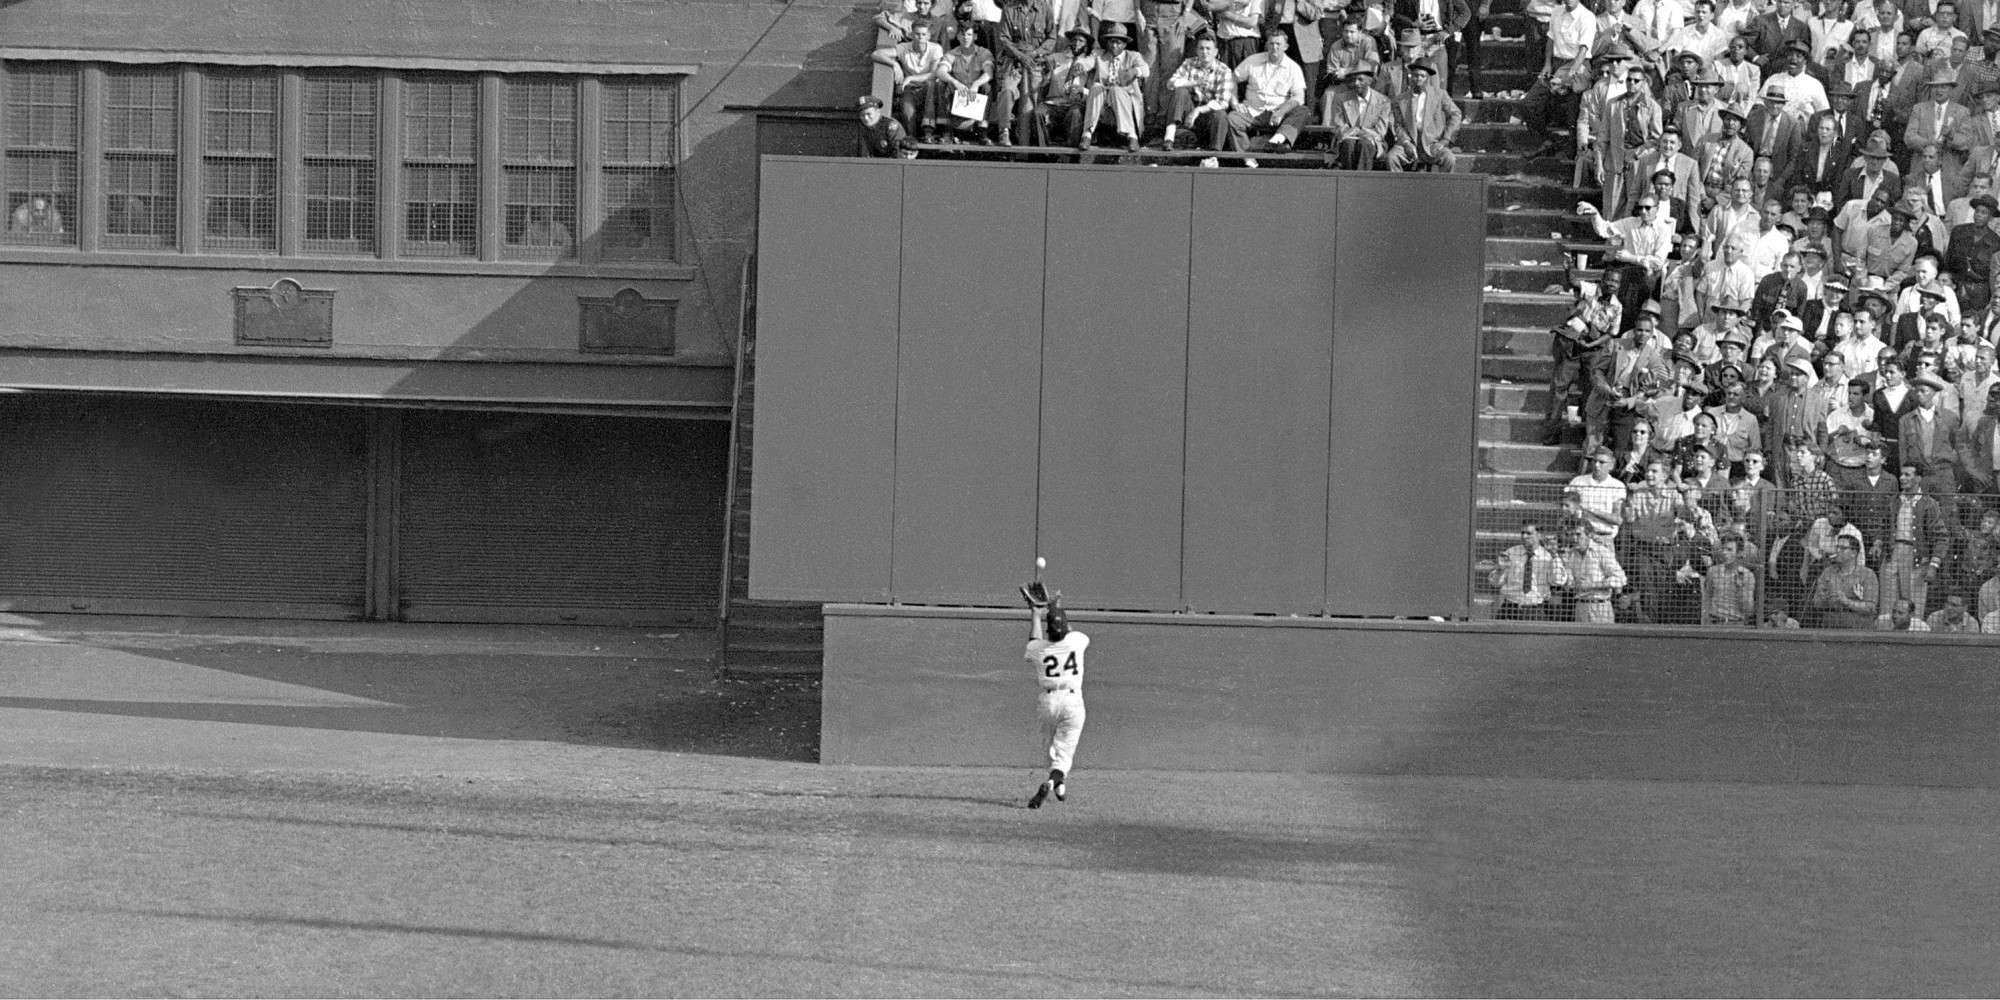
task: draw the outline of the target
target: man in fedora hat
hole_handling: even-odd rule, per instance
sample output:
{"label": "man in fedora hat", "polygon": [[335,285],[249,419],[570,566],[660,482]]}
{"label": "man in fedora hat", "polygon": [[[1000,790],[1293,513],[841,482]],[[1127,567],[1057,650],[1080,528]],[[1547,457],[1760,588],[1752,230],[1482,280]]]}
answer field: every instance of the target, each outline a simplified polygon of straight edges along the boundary
{"label": "man in fedora hat", "polygon": [[1410,91],[1393,104],[1394,144],[1388,151],[1386,159],[1390,171],[1427,170],[1449,173],[1455,169],[1455,154],[1451,147],[1459,131],[1462,115],[1454,101],[1432,82],[1439,75],[1428,61],[1419,60],[1409,65]]}
{"label": "man in fedora hat", "polygon": [[[1721,113],[1726,106],[1720,99],[1722,80],[1709,66],[1702,62],[1685,80],[1686,93],[1684,98],[1677,101],[1669,99],[1667,106],[1671,108],[1671,121],[1681,132],[1686,148],[1694,149],[1710,135],[1720,132],[1722,128]],[[1700,59],[1693,53],[1682,53],[1682,62]]]}
{"label": "man in fedora hat", "polygon": [[1419,60],[1426,60],[1428,47],[1421,32],[1414,28],[1407,28],[1398,33],[1392,58],[1380,65],[1374,85],[1393,103],[1399,100],[1408,90],[1408,65]]}
{"label": "man in fedora hat", "polygon": [[1788,94],[1784,86],[1773,79],[1765,84],[1762,93],[1762,102],[1747,114],[1746,140],[1756,155],[1770,158],[1774,164],[1789,163],[1794,152],[1802,143],[1802,124],[1799,118],[1787,110]]}
{"label": "man in fedora hat", "polygon": [[1348,72],[1338,88],[1329,91],[1322,109],[1320,124],[1333,129],[1333,142],[1338,168],[1352,170],[1373,170],[1376,158],[1385,153],[1394,113],[1388,100],[1372,86],[1375,69],[1372,64],[1363,63]]}
{"label": "man in fedora hat", "polygon": [[[1303,71],[1286,54],[1290,39],[1284,32],[1273,28],[1265,31],[1265,51],[1242,62],[1235,68],[1235,79],[1243,85],[1242,97],[1227,117],[1230,134],[1229,148],[1238,152],[1249,152],[1252,136],[1268,133],[1267,145],[1275,152],[1290,151],[1300,128],[1310,122]],[[1245,166],[1254,166],[1256,161],[1246,157]]]}
{"label": "man in fedora hat", "polygon": [[1063,32],[1069,50],[1051,61],[1038,109],[1041,130],[1051,145],[1082,141],[1084,109],[1097,73],[1098,64],[1092,33],[1078,26]]}
{"label": "man in fedora hat", "polygon": [[1150,71],[1147,59],[1129,50],[1132,35],[1122,22],[1109,22],[1101,31],[1099,40],[1104,52],[1099,56],[1097,76],[1087,95],[1082,133],[1077,144],[1081,150],[1092,147],[1106,107],[1112,111],[1114,128],[1126,150],[1137,150],[1145,117],[1143,85]]}
{"label": "man in fedora hat", "polygon": [[1748,177],[1756,156],[1742,136],[1746,116],[1732,106],[1725,104],[1717,109],[1718,130],[1700,139],[1695,147],[1694,156],[1700,169],[1699,185],[1702,190],[1726,191],[1736,179]]}
{"label": "man in fedora hat", "polygon": [[[1698,53],[1694,52],[1662,53],[1661,62],[1668,67],[1660,99],[1662,104],[1669,112],[1669,121],[1679,124],[1679,109],[1697,96],[1695,82],[1702,74],[1707,61]],[[1719,94],[1720,80],[1718,76],[1717,85]]]}
{"label": "man in fedora hat", "polygon": [[[1843,213],[1848,205],[1858,202],[1865,205],[1874,196],[1880,192],[1884,206],[1893,204],[1901,198],[1901,171],[1892,164],[1889,138],[1886,132],[1878,129],[1867,138],[1858,152],[1861,160],[1860,164],[1846,169],[1834,191],[1835,208]],[[1837,232],[1843,228],[1836,222]]]}
{"label": "man in fedora hat", "polygon": [[1449,82],[1450,66],[1447,44],[1471,19],[1472,12],[1466,0],[1392,0],[1390,26],[1399,32],[1409,29],[1419,32],[1420,51],[1416,55],[1435,66],[1436,91],[1446,93],[1444,82]]}
{"label": "man in fedora hat", "polygon": [[[1848,310],[1845,301],[1850,288],[1847,282],[1831,272],[1824,272],[1820,283],[1819,294],[1804,304],[1798,312],[1804,335],[1814,341],[1831,344],[1844,332],[1837,318]],[[1808,260],[1825,252],[1806,245],[1802,251]]]}
{"label": "man in fedora hat", "polygon": [[1951,99],[1957,85],[1957,74],[1945,67],[1937,67],[1923,81],[1924,100],[1917,102],[1911,109],[1904,137],[1905,146],[1914,154],[1930,142],[1942,147],[1951,132],[1959,126],[1968,112],[1966,108]]}

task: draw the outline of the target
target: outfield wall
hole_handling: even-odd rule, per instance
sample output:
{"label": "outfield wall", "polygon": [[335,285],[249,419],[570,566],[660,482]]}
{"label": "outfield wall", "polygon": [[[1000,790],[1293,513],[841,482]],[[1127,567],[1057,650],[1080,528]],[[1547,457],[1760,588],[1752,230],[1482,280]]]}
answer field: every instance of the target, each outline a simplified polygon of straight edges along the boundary
{"label": "outfield wall", "polygon": [[762,162],[750,595],[760,599],[983,606],[1006,602],[1041,552],[1073,608],[1355,615],[1467,614],[1484,253],[1485,179],[1480,176],[765,157]]}
{"label": "outfield wall", "polygon": [[[1698,634],[1687,630],[1138,614],[1077,612],[1071,622],[1092,636],[1085,686],[1090,713],[1078,767],[1705,781],[1804,782],[2000,787],[2000,649],[1972,640],[1862,636],[1748,630]],[[1038,765],[1032,673],[1021,657],[1027,631],[1025,611],[829,605],[826,615],[822,760],[840,765]]]}

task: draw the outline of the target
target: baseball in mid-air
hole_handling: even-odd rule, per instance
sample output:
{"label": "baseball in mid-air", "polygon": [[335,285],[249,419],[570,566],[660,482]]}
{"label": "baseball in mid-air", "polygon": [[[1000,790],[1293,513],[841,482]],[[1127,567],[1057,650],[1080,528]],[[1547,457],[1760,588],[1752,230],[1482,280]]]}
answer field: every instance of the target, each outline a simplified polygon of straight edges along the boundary
{"label": "baseball in mid-air", "polygon": [[1047,564],[1045,558],[1038,556],[1035,561],[1037,569],[1045,569]]}

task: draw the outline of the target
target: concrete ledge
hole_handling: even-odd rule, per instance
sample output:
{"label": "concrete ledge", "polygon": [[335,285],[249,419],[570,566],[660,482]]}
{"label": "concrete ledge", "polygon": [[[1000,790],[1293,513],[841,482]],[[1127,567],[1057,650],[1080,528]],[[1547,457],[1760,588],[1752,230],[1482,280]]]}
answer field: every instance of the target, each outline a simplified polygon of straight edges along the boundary
{"label": "concrete ledge", "polygon": [[[1071,620],[1094,638],[1085,683],[1090,710],[1079,767],[1706,781],[1803,782],[2000,787],[2000,669],[1986,639],[1786,631],[1608,627],[1076,612]],[[1020,610],[828,606],[821,760],[842,764],[1037,766],[1033,676],[1022,657],[1026,621]]]}

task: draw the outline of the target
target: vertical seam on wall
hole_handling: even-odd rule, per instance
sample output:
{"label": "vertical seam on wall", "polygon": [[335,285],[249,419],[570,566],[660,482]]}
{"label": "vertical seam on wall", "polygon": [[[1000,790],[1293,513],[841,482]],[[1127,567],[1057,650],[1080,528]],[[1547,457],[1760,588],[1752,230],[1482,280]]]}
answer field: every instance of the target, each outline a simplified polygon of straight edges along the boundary
{"label": "vertical seam on wall", "polygon": [[1326,397],[1326,436],[1325,443],[1328,470],[1323,497],[1322,525],[1325,531],[1323,551],[1321,617],[1330,617],[1333,594],[1331,568],[1334,534],[1331,518],[1332,506],[1331,497],[1335,473],[1333,418],[1339,300],[1340,296],[1339,249],[1342,242],[1338,236],[1342,213],[1341,194],[1345,184],[1339,177],[1331,178],[1334,215],[1332,230],[1336,235],[1328,252],[1330,289],[1332,301],[1328,323],[1328,387]]}
{"label": "vertical seam on wall", "polygon": [[1187,268],[1184,314],[1182,459],[1177,578],[1177,594],[1180,611],[1191,611],[1186,578],[1187,550],[1189,418],[1191,384],[1193,283],[1196,230],[1196,201],[1195,190],[1200,179],[1198,174],[1190,172],[1184,175],[1189,181],[1188,247],[1184,260]]}
{"label": "vertical seam on wall", "polygon": [[1044,182],[1044,221],[1042,271],[1040,278],[1041,321],[1038,325],[1037,340],[1038,373],[1037,386],[1034,511],[1033,518],[1032,557],[1039,557],[1042,551],[1040,514],[1042,506],[1043,430],[1045,421],[1046,379],[1046,334],[1048,323],[1048,303],[1047,288],[1049,244],[1051,235],[1052,171],[1044,170],[1043,174]]}
{"label": "vertical seam on wall", "polygon": [[904,272],[906,264],[908,197],[907,187],[909,168],[907,161],[903,161],[899,171],[898,228],[899,233],[894,363],[892,373],[896,388],[892,401],[891,452],[889,522],[888,540],[889,576],[886,596],[889,603],[897,604],[896,569],[896,516],[898,485],[901,380],[900,359]]}

